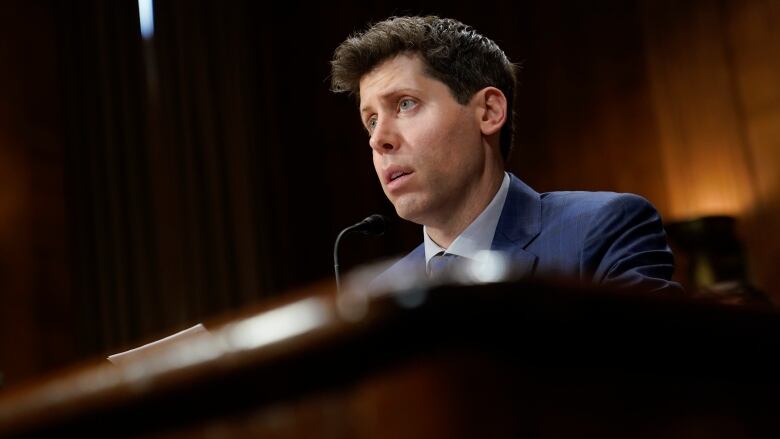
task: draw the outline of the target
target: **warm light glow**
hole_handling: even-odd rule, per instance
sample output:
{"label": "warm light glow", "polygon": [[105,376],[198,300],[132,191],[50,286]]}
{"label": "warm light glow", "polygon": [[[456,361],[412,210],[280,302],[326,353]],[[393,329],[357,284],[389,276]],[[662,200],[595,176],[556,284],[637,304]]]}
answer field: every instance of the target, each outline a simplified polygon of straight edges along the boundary
{"label": "warm light glow", "polygon": [[[752,208],[755,194],[751,193],[748,171],[737,155],[723,147],[702,146],[692,142],[687,148],[686,154],[693,156],[693,160],[676,164],[667,168],[668,187],[670,188],[670,211],[667,216],[666,220],[683,220],[705,216],[717,216],[721,215],[739,217]],[[678,151],[686,149],[686,147],[679,147]]]}
{"label": "warm light glow", "polygon": [[[676,126],[663,133],[661,150],[664,158],[667,188],[669,189],[668,210],[664,212],[666,221],[684,220],[706,216],[729,216],[740,217],[752,208],[755,201],[755,194],[751,185],[751,172],[745,159],[745,154],[733,124],[712,121],[690,120],[688,129],[684,130]],[[706,112],[699,112],[701,117],[706,116]],[[718,119],[712,115],[711,119]]]}

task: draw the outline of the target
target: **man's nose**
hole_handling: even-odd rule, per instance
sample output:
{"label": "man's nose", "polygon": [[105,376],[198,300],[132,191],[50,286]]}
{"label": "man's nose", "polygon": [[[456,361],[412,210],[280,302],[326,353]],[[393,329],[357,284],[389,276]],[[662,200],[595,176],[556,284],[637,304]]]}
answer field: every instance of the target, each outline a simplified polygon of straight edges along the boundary
{"label": "man's nose", "polygon": [[378,121],[376,126],[369,140],[369,143],[372,149],[379,153],[386,153],[394,150],[398,148],[398,138],[397,133],[392,123],[386,119],[382,121]]}

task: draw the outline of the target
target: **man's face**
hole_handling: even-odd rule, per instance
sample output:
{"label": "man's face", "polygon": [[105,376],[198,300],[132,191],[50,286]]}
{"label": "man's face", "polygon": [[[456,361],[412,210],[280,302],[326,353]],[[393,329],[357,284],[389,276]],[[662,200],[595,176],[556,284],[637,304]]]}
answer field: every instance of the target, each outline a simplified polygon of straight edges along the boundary
{"label": "man's face", "polygon": [[400,55],[382,63],[362,78],[360,84],[361,118],[370,135],[369,143],[373,151],[373,163],[385,193],[400,217],[421,224],[436,226],[446,223],[461,210],[465,201],[469,198],[470,188],[482,177],[486,156],[479,124],[479,114],[473,102],[462,106],[456,101],[445,84],[425,74],[423,61],[418,56]]}

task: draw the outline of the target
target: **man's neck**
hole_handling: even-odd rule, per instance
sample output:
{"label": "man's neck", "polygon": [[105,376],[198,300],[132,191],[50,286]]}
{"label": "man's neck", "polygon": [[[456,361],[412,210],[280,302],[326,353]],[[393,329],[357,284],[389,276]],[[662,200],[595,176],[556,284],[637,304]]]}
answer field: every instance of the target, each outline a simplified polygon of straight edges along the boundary
{"label": "man's neck", "polygon": [[505,176],[503,170],[485,178],[485,184],[475,185],[470,193],[464,194],[462,206],[459,212],[456,212],[448,216],[447,220],[439,224],[426,225],[426,230],[429,236],[436,244],[445,249],[449,247],[452,243],[479,215],[487,206],[497,193]]}

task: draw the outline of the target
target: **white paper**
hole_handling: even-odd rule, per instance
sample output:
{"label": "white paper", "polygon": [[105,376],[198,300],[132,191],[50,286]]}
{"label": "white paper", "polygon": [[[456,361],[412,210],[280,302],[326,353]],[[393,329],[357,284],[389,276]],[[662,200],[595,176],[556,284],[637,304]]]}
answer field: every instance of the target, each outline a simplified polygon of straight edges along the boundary
{"label": "white paper", "polygon": [[176,343],[180,340],[208,332],[208,331],[200,322],[199,324],[164,338],[141,346],[130,350],[108,356],[108,360],[117,365],[122,365],[144,356],[150,352],[161,349]]}

